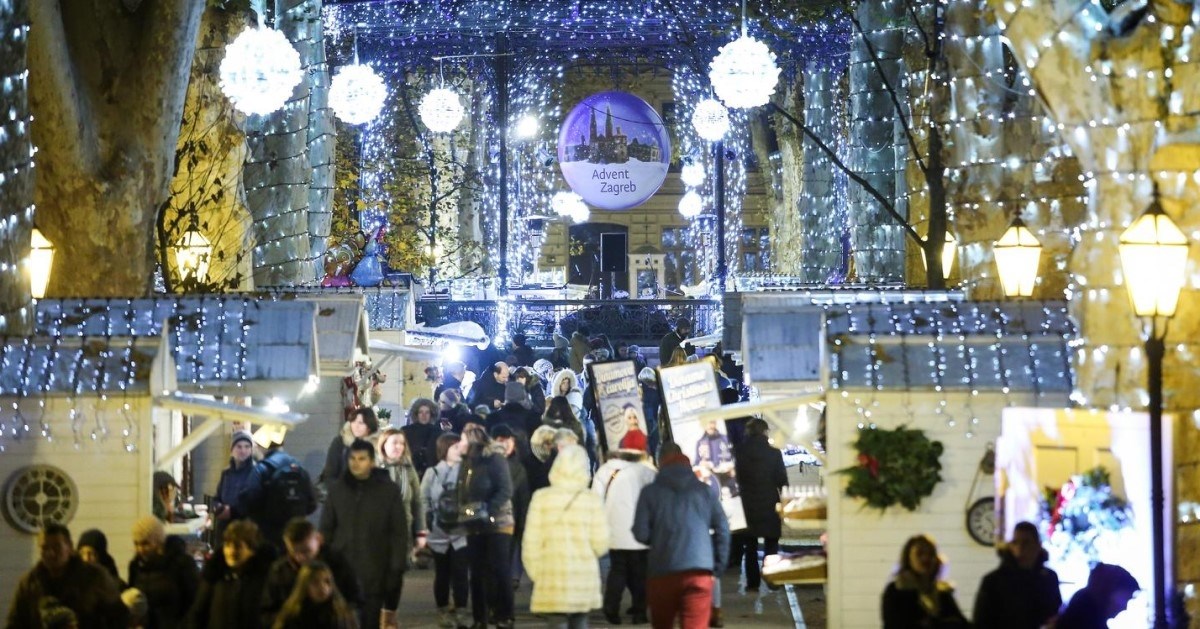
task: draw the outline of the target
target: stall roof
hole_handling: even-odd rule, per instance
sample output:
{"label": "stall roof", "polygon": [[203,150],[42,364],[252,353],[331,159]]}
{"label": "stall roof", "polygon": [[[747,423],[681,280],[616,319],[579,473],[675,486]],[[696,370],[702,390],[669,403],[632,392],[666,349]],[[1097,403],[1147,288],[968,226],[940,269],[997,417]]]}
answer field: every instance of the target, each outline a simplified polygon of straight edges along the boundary
{"label": "stall roof", "polygon": [[[162,345],[160,339],[123,337],[68,339],[8,337],[0,340],[0,397],[20,397],[50,395],[93,395],[97,394],[124,395],[147,395],[158,392],[153,382],[153,365]],[[157,383],[169,387],[171,383]]]}
{"label": "stall roof", "polygon": [[38,301],[34,336],[58,339],[85,339],[119,337],[143,338],[160,336],[167,329],[167,344],[174,359],[179,389],[212,393],[280,393],[278,386],[285,383],[306,383],[318,373],[317,337],[315,331],[316,304],[306,301],[271,301],[252,296],[163,296],[146,299],[49,299]]}
{"label": "stall roof", "polygon": [[844,304],[825,307],[825,334],[830,385],[839,388],[868,388],[880,391],[914,389],[1028,391],[1038,393],[1071,391],[1073,384],[1070,344],[1077,334],[1064,302],[1000,302]]}
{"label": "stall roof", "polygon": [[316,316],[316,326],[319,339],[318,348],[320,359],[324,366],[352,368],[356,354],[366,355],[369,351],[369,331],[364,298],[361,294],[346,293],[324,294],[313,292],[297,294],[297,299],[304,301],[309,301],[317,305]]}

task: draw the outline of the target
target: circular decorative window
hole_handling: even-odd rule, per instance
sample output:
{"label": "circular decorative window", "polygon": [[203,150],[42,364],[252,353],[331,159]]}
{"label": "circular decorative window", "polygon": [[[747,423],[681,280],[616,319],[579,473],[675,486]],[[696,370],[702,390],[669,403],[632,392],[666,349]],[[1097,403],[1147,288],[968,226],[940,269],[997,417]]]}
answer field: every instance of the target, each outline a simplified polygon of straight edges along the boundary
{"label": "circular decorative window", "polygon": [[78,491],[75,484],[65,472],[58,468],[47,465],[31,465],[19,469],[10,478],[5,489],[3,506],[5,514],[16,528],[28,533],[35,533],[49,523],[67,524],[73,517],[78,506]]}

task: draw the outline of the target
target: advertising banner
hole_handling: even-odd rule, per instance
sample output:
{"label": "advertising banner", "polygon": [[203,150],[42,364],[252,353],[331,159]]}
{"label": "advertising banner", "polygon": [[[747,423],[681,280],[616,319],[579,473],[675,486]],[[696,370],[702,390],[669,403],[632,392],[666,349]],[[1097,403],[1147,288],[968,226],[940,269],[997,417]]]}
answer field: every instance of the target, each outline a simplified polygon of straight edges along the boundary
{"label": "advertising banner", "polygon": [[728,438],[724,421],[708,420],[702,423],[698,417],[698,412],[719,408],[720,402],[715,372],[710,363],[703,361],[685,365],[659,369],[658,373],[663,402],[667,411],[673,440],[688,457],[698,478],[710,486],[719,498],[733,531],[745,529],[746,523],[735,472],[733,449]]}
{"label": "advertising banner", "polygon": [[558,147],[558,159],[563,176],[572,190],[583,198],[589,206],[606,210],[620,210],[638,206],[655,194],[665,180],[671,157],[670,139],[662,120],[656,110],[639,97],[625,92],[609,91],[591,95],[574,107],[565,119],[560,129]]}
{"label": "advertising banner", "polygon": [[589,381],[593,386],[604,432],[606,448],[609,452],[616,449],[632,449],[647,451],[647,427],[642,405],[635,363],[631,360],[623,360],[589,364]]}

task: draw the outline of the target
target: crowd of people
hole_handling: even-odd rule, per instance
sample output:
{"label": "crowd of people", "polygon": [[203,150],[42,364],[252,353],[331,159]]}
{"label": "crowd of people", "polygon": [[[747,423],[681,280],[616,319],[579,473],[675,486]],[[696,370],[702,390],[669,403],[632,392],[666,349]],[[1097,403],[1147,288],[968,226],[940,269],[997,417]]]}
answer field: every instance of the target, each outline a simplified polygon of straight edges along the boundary
{"label": "crowd of people", "polygon": [[[757,592],[761,582],[760,539],[766,556],[778,552],[782,529],[776,506],[787,480],[782,454],[770,443],[766,421],[746,418],[732,441],[708,425],[692,460],[677,443],[661,439],[658,382],[636,346],[613,345],[582,327],[557,338],[552,355],[539,359],[519,335],[501,361],[485,355],[471,367],[456,361],[429,372],[432,397],[414,399],[401,426],[385,426],[369,406],[348,413],[330,443],[323,469],[314,481],[284,448],[282,433],[232,434],[229,466],[221,474],[211,511],[213,553],[199,567],[181,539],[165,535],[175,481],[156,476],[156,509],[133,526],[134,555],[123,582],[101,531],[86,531],[75,547],[66,527],[48,524],[39,535],[40,562],[20,581],[8,615],[8,628],[44,627],[194,629],[394,628],[404,619],[403,598],[429,595],[405,591],[405,575],[412,566],[433,566],[433,593],[441,628],[513,627],[515,594],[526,577],[533,584],[529,608],[551,627],[586,628],[589,612],[599,609],[609,623],[691,628],[722,627],[720,577],[727,567],[744,569],[746,588]],[[1001,552],[1001,565],[982,582],[973,615],[975,627],[1037,628],[1056,621],[1058,629],[1100,627],[1123,608],[1138,584],[1120,567],[1099,565],[1087,586],[1062,611],[1057,576],[1046,567],[1036,527],[1022,522]],[[897,572],[883,594],[882,617],[885,629],[970,626],[947,583],[939,579],[942,563],[932,538],[918,534],[905,543]],[[648,433],[608,445],[596,429],[596,399],[587,378],[587,365],[617,357],[636,361]],[[695,361],[685,341],[693,330],[681,320],[659,346],[671,365]],[[732,492],[741,497],[747,527],[732,534],[720,498]],[[716,360],[713,365],[728,402],[738,400]]]}

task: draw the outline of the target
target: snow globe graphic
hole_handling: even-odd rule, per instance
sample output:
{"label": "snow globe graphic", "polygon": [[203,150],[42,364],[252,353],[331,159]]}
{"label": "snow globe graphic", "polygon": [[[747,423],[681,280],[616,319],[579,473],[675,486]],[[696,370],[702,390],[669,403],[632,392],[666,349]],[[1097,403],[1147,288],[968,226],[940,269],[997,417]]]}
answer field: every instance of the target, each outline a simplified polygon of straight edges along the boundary
{"label": "snow globe graphic", "polygon": [[608,210],[623,210],[638,206],[655,194],[665,180],[671,156],[670,139],[662,120],[654,108],[637,96],[621,91],[608,91],[591,95],[575,106],[567,116],[559,130],[558,159],[562,173],[568,185],[592,207]]}

